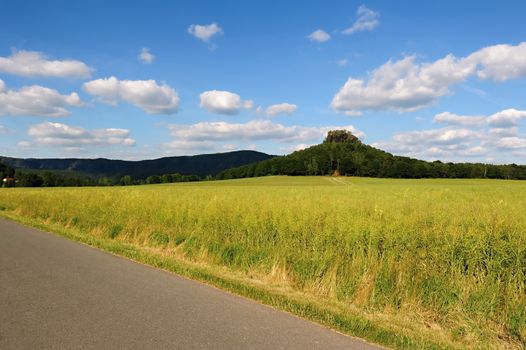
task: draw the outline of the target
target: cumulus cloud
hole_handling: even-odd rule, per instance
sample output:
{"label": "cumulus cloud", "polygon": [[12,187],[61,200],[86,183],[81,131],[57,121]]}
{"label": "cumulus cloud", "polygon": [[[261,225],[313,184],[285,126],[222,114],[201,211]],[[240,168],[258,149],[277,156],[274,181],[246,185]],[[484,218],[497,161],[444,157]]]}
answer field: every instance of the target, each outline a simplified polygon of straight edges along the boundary
{"label": "cumulus cloud", "polygon": [[375,143],[374,146],[392,152],[396,154],[432,160],[437,159],[452,161],[463,161],[474,158],[478,161],[492,161],[509,162],[517,160],[510,151],[517,152],[526,151],[526,137],[519,134],[519,121],[526,117],[526,112],[513,109],[507,109],[488,116],[461,116],[446,112],[435,115],[435,122],[450,124],[449,126],[435,129],[408,131],[395,133],[390,140]]}
{"label": "cumulus cloud", "polygon": [[56,117],[63,117],[71,114],[65,107],[72,106],[82,106],[83,104],[78,94],[74,92],[68,95],[62,95],[56,90],[36,85],[28,86],[22,88],[18,90],[11,90],[7,89],[4,82],[0,79],[0,115],[16,115],[33,116]]}
{"label": "cumulus cloud", "polygon": [[500,81],[526,76],[526,42],[516,46],[504,45],[497,45],[481,49],[464,58],[458,58],[450,54],[445,57],[430,63],[418,63],[415,56],[409,56],[396,61],[390,60],[372,71],[366,79],[358,79],[350,77],[334,97],[331,106],[337,111],[344,113],[354,113],[366,110],[382,110],[413,111],[431,105],[441,97],[450,93],[450,87],[465,80],[471,76],[477,76],[482,79],[489,79]]}
{"label": "cumulus cloud", "polygon": [[41,146],[66,147],[72,147],[95,146],[102,147],[119,145],[122,146],[131,146],[135,145],[135,140],[130,137],[130,131],[126,129],[121,129],[113,128],[89,130],[81,127],[68,125],[60,123],[45,122],[30,127],[27,134],[32,137],[34,143]]}
{"label": "cumulus cloud", "polygon": [[220,150],[233,141],[249,143],[268,141],[272,141],[285,144],[290,143],[295,143],[320,142],[329,130],[338,129],[343,129],[351,131],[358,137],[364,137],[364,133],[356,129],[353,125],[345,126],[314,127],[298,126],[287,126],[267,120],[253,120],[246,123],[230,123],[222,121],[218,122],[201,122],[196,124],[184,125],[172,125],[169,127],[171,136],[175,139],[165,145],[181,153],[190,152],[196,153],[195,149],[200,150]]}
{"label": "cumulus cloud", "polygon": [[240,95],[227,91],[212,90],[210,91],[206,91],[200,94],[200,107],[204,108],[213,113],[221,114],[226,115],[234,115],[239,113],[241,109],[249,109],[253,108],[253,100],[242,100]]}
{"label": "cumulus cloud", "polygon": [[477,76],[481,79],[489,79],[501,82],[510,79],[526,76],[526,41],[516,46],[503,44],[484,48],[470,55],[468,59],[479,65],[480,67],[477,71]]}
{"label": "cumulus cloud", "polygon": [[319,29],[311,33],[308,37],[311,41],[318,42],[325,42],[329,40],[330,40],[331,36],[326,32],[322,30]]}
{"label": "cumulus cloud", "polygon": [[273,117],[280,114],[290,114],[296,111],[297,109],[297,105],[288,103],[279,103],[281,104],[276,104],[268,106],[265,110],[264,108],[258,107],[258,112],[264,113],[264,114],[268,116]]}
{"label": "cumulus cloud", "polygon": [[335,96],[332,102],[332,106],[336,111],[356,113],[362,110],[379,110],[392,109],[400,111],[413,111],[431,104],[440,97],[449,93],[448,87],[465,79],[473,73],[474,67],[463,62],[450,55],[433,63],[418,65],[414,56],[407,57],[398,61],[389,61],[372,72],[368,80],[350,78]]}
{"label": "cumulus cloud", "polygon": [[188,33],[201,40],[207,43],[213,36],[217,35],[221,35],[223,32],[222,28],[216,23],[212,23],[208,25],[204,25],[194,24],[190,25],[188,29],[187,28]]}
{"label": "cumulus cloud", "polygon": [[371,31],[376,28],[379,24],[379,20],[380,14],[368,8],[364,5],[361,5],[357,11],[357,19],[351,27],[344,30],[343,31],[344,34],[353,34],[357,32],[366,31]]}
{"label": "cumulus cloud", "polygon": [[444,112],[439,114],[435,115],[434,122],[439,123],[444,123],[452,125],[473,126],[480,126],[486,123],[486,116],[467,116],[459,115],[448,112]]}
{"label": "cumulus cloud", "polygon": [[154,55],[150,53],[150,49],[146,48],[142,48],[138,56],[138,59],[144,63],[149,64],[150,64],[154,61],[155,57]]}
{"label": "cumulus cloud", "polygon": [[513,109],[507,109],[494,114],[488,117],[488,121],[489,125],[494,127],[501,128],[507,128],[511,127],[518,126],[521,120],[526,118],[526,111],[524,111]]}
{"label": "cumulus cloud", "polygon": [[34,51],[14,50],[9,57],[0,57],[0,72],[29,77],[55,77],[64,78],[68,77],[79,78],[85,78],[90,76],[92,69],[83,62],[76,60],[49,60],[43,53]]}
{"label": "cumulus cloud", "polygon": [[83,87],[86,92],[96,97],[101,101],[105,103],[115,104],[120,100],[133,104],[150,114],[172,114],[178,111],[179,99],[176,90],[165,84],[160,85],[154,80],[119,80],[114,76],[107,78],[94,80],[84,83]]}

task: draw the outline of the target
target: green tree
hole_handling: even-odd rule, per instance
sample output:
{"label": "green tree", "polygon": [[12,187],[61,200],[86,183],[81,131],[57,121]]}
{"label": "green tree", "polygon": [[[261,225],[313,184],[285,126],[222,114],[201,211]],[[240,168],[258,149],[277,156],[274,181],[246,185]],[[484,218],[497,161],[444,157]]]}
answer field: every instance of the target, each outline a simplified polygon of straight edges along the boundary
{"label": "green tree", "polygon": [[100,179],[99,177],[98,184],[100,186],[109,186],[113,185],[113,183],[111,179],[107,177],[101,177]]}
{"label": "green tree", "polygon": [[42,187],[53,187],[57,185],[57,175],[49,171],[46,171],[41,174],[43,181]]}
{"label": "green tree", "polygon": [[121,176],[120,183],[121,185],[126,186],[133,185],[133,179],[130,175],[126,175],[122,177]]}
{"label": "green tree", "polygon": [[36,174],[32,173],[24,173],[20,172],[15,174],[16,184],[17,186],[22,187],[40,187],[42,186],[44,181],[43,181],[42,177]]}
{"label": "green tree", "polygon": [[146,183],[149,184],[157,184],[161,183],[161,179],[160,176],[157,175],[147,176]]}
{"label": "green tree", "polygon": [[0,178],[13,177],[14,177],[15,174],[15,170],[11,167],[0,162]]}

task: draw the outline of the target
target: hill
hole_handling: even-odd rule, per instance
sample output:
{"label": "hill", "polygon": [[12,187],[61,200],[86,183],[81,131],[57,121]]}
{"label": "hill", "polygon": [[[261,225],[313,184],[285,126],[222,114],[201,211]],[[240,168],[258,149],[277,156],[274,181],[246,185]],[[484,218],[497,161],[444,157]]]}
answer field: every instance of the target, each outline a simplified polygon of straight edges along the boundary
{"label": "hill", "polygon": [[226,170],[217,175],[217,179],[226,179],[252,177],[271,175],[344,175],[395,178],[485,178],[526,179],[526,166],[520,166],[515,164],[507,165],[498,165],[475,163],[444,163],[439,161],[429,162],[408,157],[396,156],[363,143],[350,132],[343,130],[329,131],[324,143],[284,156],[265,160],[260,162]]}
{"label": "hill", "polygon": [[131,161],[104,159],[80,159],[76,158],[56,159],[37,159],[31,158],[27,159],[4,157],[0,157],[0,162],[19,170],[46,170],[56,172],[70,172],[76,174],[81,174],[96,179],[104,177],[119,178],[126,175],[130,175],[135,179],[144,179],[152,175],[158,175],[178,173],[185,175],[213,176],[226,169],[240,166],[269,159],[274,156],[254,151],[236,151],[233,152],[187,156],[167,157],[151,160]]}

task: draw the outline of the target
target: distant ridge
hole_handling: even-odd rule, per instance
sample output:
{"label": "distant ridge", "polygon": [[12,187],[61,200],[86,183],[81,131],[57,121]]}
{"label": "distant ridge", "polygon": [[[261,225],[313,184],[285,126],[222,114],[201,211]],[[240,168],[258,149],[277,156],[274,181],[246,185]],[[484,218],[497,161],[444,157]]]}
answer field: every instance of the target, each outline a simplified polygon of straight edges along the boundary
{"label": "distant ridge", "polygon": [[323,143],[281,157],[277,157],[248,165],[226,170],[218,174],[216,178],[225,179],[253,177],[271,175],[343,175],[394,178],[490,178],[513,179],[526,179],[526,167],[514,164],[506,165],[497,165],[477,163],[444,163],[440,161],[429,162],[401,156],[397,156],[365,144],[350,132],[345,130],[334,130],[329,132]]}
{"label": "distant ridge", "polygon": [[88,176],[95,179],[103,177],[118,178],[122,176],[129,175],[136,179],[144,179],[152,175],[159,175],[177,173],[185,175],[214,176],[223,170],[269,159],[274,156],[260,152],[247,150],[212,154],[206,154],[191,156],[182,156],[166,157],[152,160],[130,161],[105,159],[57,158],[42,159],[30,158],[24,159],[20,158],[0,157],[0,162],[19,170],[34,170],[65,171]]}

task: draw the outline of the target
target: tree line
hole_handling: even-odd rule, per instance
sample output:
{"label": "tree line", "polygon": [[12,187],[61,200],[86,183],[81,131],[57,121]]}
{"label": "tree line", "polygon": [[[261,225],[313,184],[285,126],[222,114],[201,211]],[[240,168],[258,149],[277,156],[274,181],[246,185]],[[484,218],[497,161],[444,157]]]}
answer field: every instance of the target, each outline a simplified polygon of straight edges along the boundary
{"label": "tree line", "polygon": [[330,131],[324,143],[285,156],[226,170],[217,175],[216,179],[228,179],[274,175],[291,175],[295,176],[308,175],[338,175],[395,178],[481,178],[504,179],[526,179],[526,167],[514,164],[506,165],[497,165],[477,163],[446,163],[439,161],[429,162],[401,156],[395,156],[389,153],[364,144],[350,132],[342,130]]}
{"label": "tree line", "polygon": [[102,177],[95,179],[85,176],[58,173],[50,171],[37,172],[18,170],[16,171],[0,162],[0,177],[3,187],[71,187],[94,186],[123,186],[167,183],[190,182],[210,180],[210,176],[203,178],[197,175],[183,175],[178,173],[172,174],[154,175],[150,176],[145,179],[136,179],[129,175],[125,175],[119,178],[111,177]]}
{"label": "tree line", "polygon": [[144,179],[138,179],[131,176],[93,178],[85,176],[47,171],[40,172],[16,170],[0,162],[0,179],[15,177],[8,185],[15,185],[21,187],[95,186],[120,186],[201,181],[219,179],[231,179],[272,175],[289,175],[293,176],[312,175],[334,175],[393,178],[478,178],[526,180],[526,166],[513,164],[499,165],[476,163],[445,163],[440,161],[428,162],[407,157],[397,156],[365,144],[349,132],[342,129],[329,132],[323,143],[285,156],[273,158],[235,168],[224,170],[215,177],[209,176],[203,178],[197,175],[168,174],[148,176]]}

